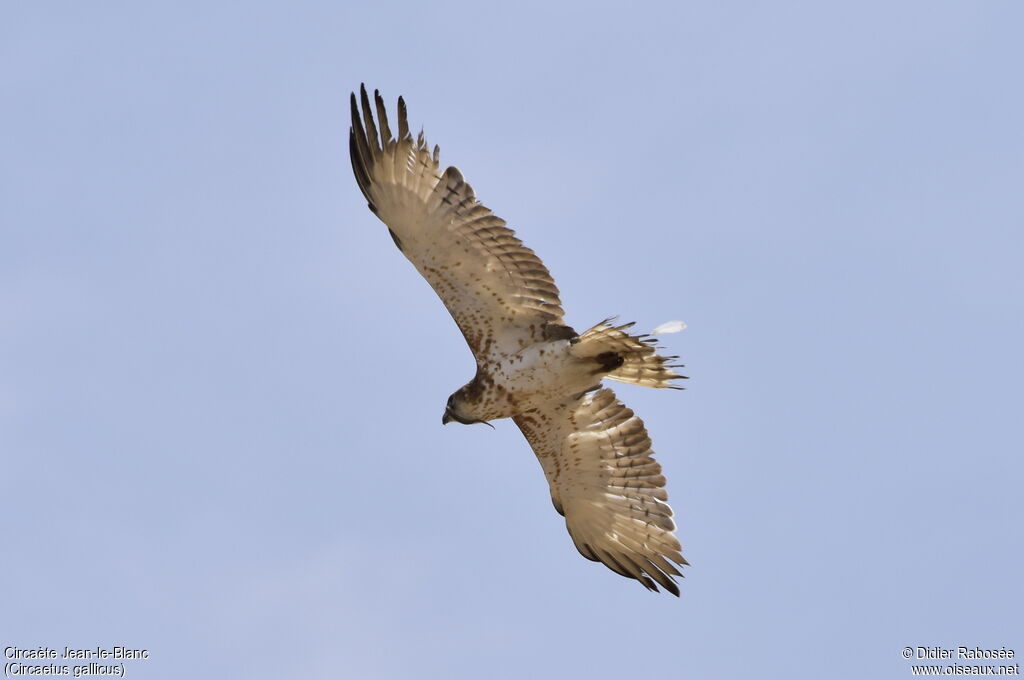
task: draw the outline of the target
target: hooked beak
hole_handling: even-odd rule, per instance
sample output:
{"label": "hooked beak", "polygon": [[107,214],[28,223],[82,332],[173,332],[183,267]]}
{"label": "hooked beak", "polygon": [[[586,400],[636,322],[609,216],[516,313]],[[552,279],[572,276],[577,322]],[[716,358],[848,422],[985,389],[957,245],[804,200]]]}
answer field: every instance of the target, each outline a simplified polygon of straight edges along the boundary
{"label": "hooked beak", "polygon": [[466,425],[477,424],[485,424],[495,430],[494,426],[489,422],[481,420],[475,421],[464,420],[458,417],[447,407],[442,418],[442,424],[445,425],[452,421],[456,421]]}

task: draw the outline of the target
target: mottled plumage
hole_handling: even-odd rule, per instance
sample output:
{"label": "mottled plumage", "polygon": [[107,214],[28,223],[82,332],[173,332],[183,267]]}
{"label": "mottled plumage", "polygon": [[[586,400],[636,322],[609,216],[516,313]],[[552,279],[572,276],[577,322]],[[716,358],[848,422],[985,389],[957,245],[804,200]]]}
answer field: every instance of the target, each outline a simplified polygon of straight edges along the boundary
{"label": "mottled plumage", "polygon": [[678,596],[677,567],[686,564],[677,541],[660,465],[654,459],[643,422],[600,383],[605,378],[653,387],[675,387],[671,381],[681,378],[648,337],[628,334],[630,324],[615,326],[607,320],[579,335],[565,323],[557,286],[543,263],[476,196],[455,167],[440,169],[438,147],[429,148],[421,132],[415,141],[409,131],[405,102],[398,98],[398,135],[392,133],[382,97],[375,91],[372,105],[364,86],[360,91],[361,110],[355,94],[351,98],[350,154],[355,177],[373,212],[385,223],[395,244],[434,288],[462,331],[477,361],[477,375],[449,398],[442,422],[478,423],[511,416],[521,429],[542,464],[554,504],[581,554],[656,591],[658,584]]}

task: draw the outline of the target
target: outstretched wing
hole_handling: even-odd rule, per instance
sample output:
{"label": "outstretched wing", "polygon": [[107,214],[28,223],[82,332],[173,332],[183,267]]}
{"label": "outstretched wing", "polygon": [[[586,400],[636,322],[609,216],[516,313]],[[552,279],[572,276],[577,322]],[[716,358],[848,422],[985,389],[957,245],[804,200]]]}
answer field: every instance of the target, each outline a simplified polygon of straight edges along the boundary
{"label": "outstretched wing", "polygon": [[374,94],[379,133],[365,88],[361,87],[362,117],[353,92],[351,99],[350,153],[355,177],[373,212],[386,224],[397,246],[435,290],[455,320],[479,362],[516,352],[531,343],[574,334],[562,323],[563,315],[558,291],[547,269],[531,249],[526,248],[504,221],[476,200],[473,190],[454,166],[440,172],[438,147],[429,150],[421,132],[415,143],[409,131],[404,99],[398,98],[398,138],[392,137],[383,100],[376,90]]}
{"label": "outstretched wing", "polygon": [[656,582],[677,597],[680,592],[672,576],[681,576],[675,565],[687,565],[673,532],[675,528],[660,466],[652,457],[651,442],[643,423],[632,411],[617,400],[612,390],[606,388],[519,415],[514,418],[539,459],[548,481],[554,506],[565,518],[567,528],[579,552],[588,559],[601,562],[617,573],[636,580],[649,589],[657,591]]}

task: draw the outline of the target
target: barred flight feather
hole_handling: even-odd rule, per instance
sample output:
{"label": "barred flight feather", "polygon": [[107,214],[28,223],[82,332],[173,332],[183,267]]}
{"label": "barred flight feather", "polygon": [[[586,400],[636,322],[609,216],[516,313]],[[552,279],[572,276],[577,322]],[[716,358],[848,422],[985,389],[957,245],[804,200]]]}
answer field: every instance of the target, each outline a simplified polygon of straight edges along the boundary
{"label": "barred flight feather", "polygon": [[[600,561],[617,573],[636,579],[649,588],[656,590],[655,582],[674,594],[679,593],[672,577],[682,575],[669,562],[685,566],[680,545],[671,533],[675,528],[660,466],[652,457],[650,441],[642,421],[616,398],[612,390],[604,388],[551,407],[548,420],[525,414],[514,419],[537,454],[549,483],[554,504],[562,509],[568,530],[581,554],[589,559]],[[616,435],[616,430],[629,428],[641,436],[631,441]],[[636,468],[650,473],[639,477],[630,473]]]}

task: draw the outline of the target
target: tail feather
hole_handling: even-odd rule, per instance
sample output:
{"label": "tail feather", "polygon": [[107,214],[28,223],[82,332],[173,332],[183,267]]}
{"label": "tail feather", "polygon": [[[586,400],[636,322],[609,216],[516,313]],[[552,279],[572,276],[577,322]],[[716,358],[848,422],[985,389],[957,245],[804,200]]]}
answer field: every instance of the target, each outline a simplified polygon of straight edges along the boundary
{"label": "tail feather", "polygon": [[571,353],[581,359],[593,359],[598,365],[594,371],[606,373],[605,377],[617,381],[658,388],[683,389],[671,381],[686,378],[672,370],[683,366],[669,362],[680,357],[657,355],[656,340],[648,334],[631,335],[626,331],[635,324],[629,323],[614,327],[612,319],[607,319],[582,334],[570,349]]}

